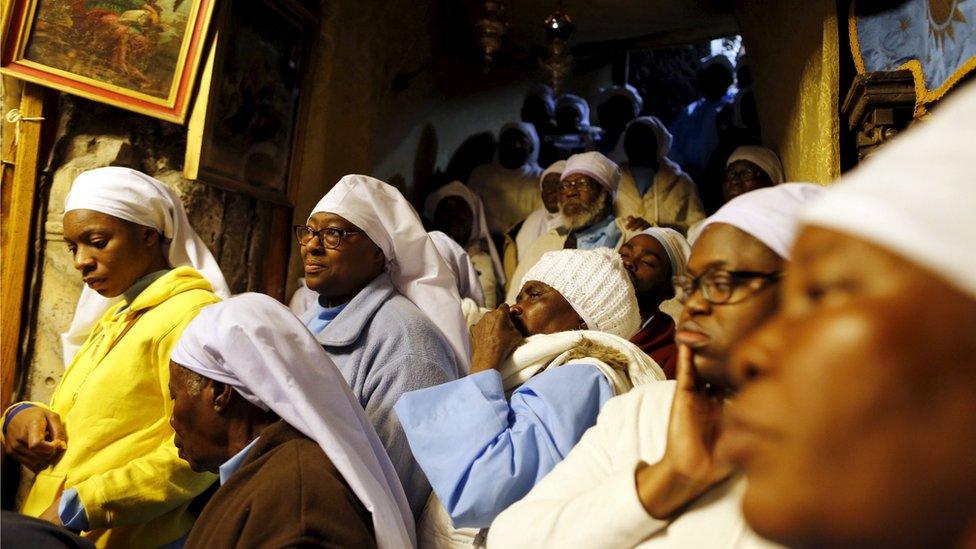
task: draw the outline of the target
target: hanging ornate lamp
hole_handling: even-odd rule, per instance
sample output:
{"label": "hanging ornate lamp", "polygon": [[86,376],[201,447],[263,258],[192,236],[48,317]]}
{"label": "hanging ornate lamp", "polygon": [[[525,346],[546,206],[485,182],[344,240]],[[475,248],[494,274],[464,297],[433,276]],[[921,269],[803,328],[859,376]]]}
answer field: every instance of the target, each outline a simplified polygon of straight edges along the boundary
{"label": "hanging ornate lamp", "polygon": [[548,43],[548,57],[541,63],[549,74],[551,85],[556,94],[560,93],[565,79],[572,69],[573,57],[570,52],[568,41],[576,28],[571,17],[559,9],[545,19],[545,30]]}
{"label": "hanging ornate lamp", "polygon": [[508,26],[505,16],[505,8],[502,2],[494,0],[486,0],[483,7],[481,16],[475,23],[477,34],[477,43],[484,56],[485,64],[491,64],[494,54],[501,48],[503,35],[507,32]]}

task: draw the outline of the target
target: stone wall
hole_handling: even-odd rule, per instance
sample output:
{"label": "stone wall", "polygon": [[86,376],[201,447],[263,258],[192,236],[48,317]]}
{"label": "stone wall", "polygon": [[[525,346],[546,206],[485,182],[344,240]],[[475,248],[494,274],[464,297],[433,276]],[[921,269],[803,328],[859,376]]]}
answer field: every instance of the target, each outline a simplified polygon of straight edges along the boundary
{"label": "stone wall", "polygon": [[41,273],[35,319],[31,335],[33,339],[24,399],[48,401],[64,369],[59,336],[69,325],[83,284],[63,240],[62,216],[64,199],[75,177],[83,171],[103,166],[118,165],[139,169],[172,186],[181,197],[192,225],[216,256],[232,291],[237,292],[262,288],[264,242],[268,241],[269,207],[253,199],[182,178],[182,168],[185,146],[185,128],[63,94],[60,103],[57,139],[49,169],[49,187],[41,190],[46,196],[42,253],[39,261]]}

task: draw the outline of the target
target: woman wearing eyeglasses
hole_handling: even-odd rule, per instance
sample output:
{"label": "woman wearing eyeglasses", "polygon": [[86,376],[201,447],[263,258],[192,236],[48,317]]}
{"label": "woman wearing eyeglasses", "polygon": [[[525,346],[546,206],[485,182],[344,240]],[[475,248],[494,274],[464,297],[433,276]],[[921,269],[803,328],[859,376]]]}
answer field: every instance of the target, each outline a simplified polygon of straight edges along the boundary
{"label": "woman wearing eyeglasses", "polygon": [[294,228],[304,266],[306,286],[318,294],[318,300],[301,318],[335,363],[365,409],[398,474],[415,518],[420,514],[431,490],[427,479],[413,457],[393,407],[402,393],[452,381],[468,371],[469,341],[454,277],[423,227],[416,212],[396,188],[362,174],[344,176],[315,207],[305,224]]}
{"label": "woman wearing eyeglasses", "polygon": [[811,184],[786,184],[749,193],[730,202],[706,221],[702,234],[692,250],[686,275],[676,276],[676,292],[685,305],[675,336],[679,347],[677,380],[645,384],[607,402],[597,420],[568,455],[530,493],[495,518],[488,536],[488,545],[502,547],[763,547],[769,545],[748,528],[740,511],[743,479],[713,451],[720,429],[725,396],[730,390],[726,365],[731,349],[775,311],[779,303],[777,285],[797,229],[796,214],[800,207],[822,193],[822,188]]}

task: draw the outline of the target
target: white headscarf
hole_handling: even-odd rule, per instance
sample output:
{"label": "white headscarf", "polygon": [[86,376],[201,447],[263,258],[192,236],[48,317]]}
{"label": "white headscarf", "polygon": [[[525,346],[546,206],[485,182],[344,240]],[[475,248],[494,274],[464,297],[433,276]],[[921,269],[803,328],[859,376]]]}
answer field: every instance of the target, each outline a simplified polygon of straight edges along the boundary
{"label": "white headscarf", "polygon": [[566,164],[566,160],[559,160],[554,162],[548,167],[543,171],[540,177],[540,191],[541,189],[542,182],[546,176],[552,173],[562,174],[565,168]]}
{"label": "white headscarf", "polygon": [[583,174],[592,178],[613,196],[615,196],[621,179],[621,171],[618,165],[601,153],[593,151],[571,155],[562,173],[561,181],[565,181],[570,176],[574,174]]}
{"label": "white headscarf", "polygon": [[[174,191],[163,183],[139,171],[122,167],[103,167],[84,172],[77,176],[65,200],[64,213],[83,209],[95,211],[133,223],[158,230],[166,240],[166,250],[169,266],[173,268],[188,265],[200,272],[212,285],[215,293],[222,298],[230,297],[230,291],[217,262],[207,247],[190,225],[182,203]],[[107,299],[85,285],[82,291],[68,332],[61,334],[64,365],[69,364],[96,324],[109,309],[122,300],[122,296]]]}
{"label": "white headscarf", "polygon": [[679,276],[685,274],[687,270],[687,264],[690,253],[690,247],[687,241],[683,235],[674,229],[658,227],[651,227],[637,234],[644,234],[650,236],[659,242],[665,250],[672,268],[672,276]]}
{"label": "white headscarf", "polygon": [[574,109],[579,113],[580,119],[580,123],[584,128],[588,128],[590,125],[590,108],[588,102],[583,98],[579,96],[571,94],[563,94],[558,99],[556,103],[556,109],[564,107],[570,107]]}
{"label": "white headscarf", "polygon": [[699,235],[709,226],[716,223],[723,223],[731,225],[749,234],[767,246],[784,259],[789,259],[792,245],[798,230],[798,214],[801,208],[824,193],[825,188],[818,185],[807,183],[785,183],[777,186],[758,189],[737,197],[727,203],[701,224]]}
{"label": "white headscarf", "polygon": [[253,405],[276,414],[283,420],[318,444],[371,515],[378,546],[384,549],[415,546],[414,520],[402,488],[388,455],[361,406],[343,377],[322,347],[288,308],[264,294],[246,293],[203,308],[197,317],[189,323],[171,354],[173,361],[206,378],[229,385]]}
{"label": "white headscarf", "polygon": [[457,279],[459,293],[462,299],[469,298],[476,302],[482,308],[485,302],[484,294],[479,279],[478,274],[465,250],[445,233],[438,231],[430,231],[429,234],[442,258],[446,261]]}
{"label": "white headscarf", "polygon": [[641,125],[649,127],[655,134],[657,143],[656,157],[659,163],[671,163],[667,156],[670,152],[673,140],[672,136],[660,119],[654,116],[641,116],[628,123],[623,136],[619,139],[613,155],[616,158],[626,158],[626,154],[624,150],[624,139],[628,131],[635,125]]}
{"label": "white headscarf", "polygon": [[397,189],[377,179],[363,175],[346,175],[315,206],[309,216],[322,212],[329,212],[340,216],[361,229],[382,250],[387,261],[387,270],[396,289],[427,315],[453,349],[461,375],[468,370],[470,363],[469,337],[466,324],[461,313],[460,299],[455,281],[449,266],[441,257],[413,208]]}
{"label": "white headscarf", "polygon": [[[537,230],[527,232],[535,234],[527,234],[526,238],[532,237],[530,241],[516,242],[520,254],[525,252],[533,239],[552,230],[562,225],[563,221],[561,214],[558,210],[554,213],[547,210],[544,205],[540,209],[542,213],[541,219],[542,225]],[[561,175],[565,169],[566,164],[566,160],[559,160],[552,163],[549,167],[544,170],[539,179],[540,194],[542,190],[542,183],[549,174],[556,174]],[[530,221],[527,218],[526,222]]]}
{"label": "white headscarf", "polygon": [[754,164],[764,171],[770,178],[774,186],[784,182],[784,171],[780,160],[776,153],[767,148],[759,146],[739,146],[732,153],[726,163],[726,167],[738,160],[745,160]]}
{"label": "white headscarf", "polygon": [[607,102],[611,97],[620,96],[627,98],[632,103],[634,110],[634,116],[638,116],[643,108],[643,98],[635,87],[629,84],[622,85],[613,85],[602,90],[598,96],[597,101],[597,105],[602,105]]}
{"label": "white headscarf", "polygon": [[498,283],[504,285],[505,279],[503,266],[494,243],[489,232],[482,201],[476,194],[460,181],[453,181],[430,194],[424,202],[424,217],[433,222],[437,207],[442,200],[452,196],[462,198],[468,205],[472,212],[472,226],[470,240],[464,247],[470,246],[474,242],[478,242],[486,247],[491,258]]}
{"label": "white headscarf", "polygon": [[[534,125],[527,122],[508,122],[503,125],[500,130],[498,136],[500,140],[502,134],[509,130],[513,129],[521,132],[529,139],[532,148],[527,160],[523,167],[531,171],[536,171],[541,169],[538,162],[541,147],[540,143],[540,139]],[[496,151],[496,160],[498,154]]]}
{"label": "white headscarf", "polygon": [[976,81],[961,88],[934,111],[930,118],[895,139],[843,178],[820,199],[801,212],[801,224],[830,228],[876,244],[924,268],[971,296],[976,297],[976,231],[973,224],[976,207],[976,180],[972,163],[976,155]]}

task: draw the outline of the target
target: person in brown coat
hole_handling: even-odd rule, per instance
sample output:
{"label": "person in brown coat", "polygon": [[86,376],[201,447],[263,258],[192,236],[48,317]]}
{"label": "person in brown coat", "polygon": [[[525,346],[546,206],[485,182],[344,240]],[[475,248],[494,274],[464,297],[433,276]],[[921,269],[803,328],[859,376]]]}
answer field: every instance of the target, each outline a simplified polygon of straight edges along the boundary
{"label": "person in brown coat", "polygon": [[355,547],[407,547],[415,545],[413,519],[400,483],[381,442],[343,378],[311,334],[285,306],[262,294],[243,294],[205,308],[187,327],[171,356],[169,389],[175,405],[171,421],[179,454],[195,470],[219,473],[221,483],[191,530],[185,547],[283,547],[306,546]]}

